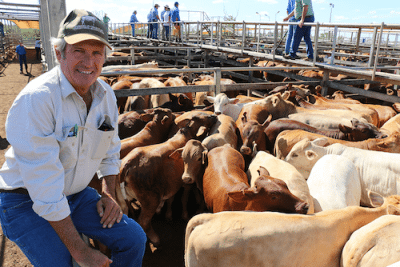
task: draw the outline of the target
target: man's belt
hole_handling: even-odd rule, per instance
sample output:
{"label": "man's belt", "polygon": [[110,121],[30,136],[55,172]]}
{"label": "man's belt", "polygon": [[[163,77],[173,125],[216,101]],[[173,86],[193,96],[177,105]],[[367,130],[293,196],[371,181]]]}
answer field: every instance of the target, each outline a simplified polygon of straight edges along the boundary
{"label": "man's belt", "polygon": [[18,188],[9,190],[4,189],[0,189],[0,193],[13,193],[22,194],[29,195],[28,191],[26,190],[28,189],[22,188]]}

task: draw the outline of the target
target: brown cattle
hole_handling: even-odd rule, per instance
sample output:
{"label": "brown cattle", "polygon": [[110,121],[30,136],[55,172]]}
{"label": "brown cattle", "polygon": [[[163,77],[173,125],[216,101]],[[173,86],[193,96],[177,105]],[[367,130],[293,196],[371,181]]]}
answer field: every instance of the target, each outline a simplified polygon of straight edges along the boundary
{"label": "brown cattle", "polygon": [[234,148],[236,149],[238,140],[237,132],[237,128],[236,124],[232,118],[223,114],[217,116],[218,121],[212,126],[209,132],[209,136],[206,137],[202,142],[202,143],[209,151],[216,147],[222,146],[226,144],[230,144]]}
{"label": "brown cattle", "polygon": [[146,113],[152,113],[152,109],[146,109],[148,110],[143,110],[133,111],[122,114],[118,116],[118,133],[119,137],[121,140],[132,136],[136,134],[144,128],[147,123],[148,122],[141,119],[140,115]]}
{"label": "brown cattle", "polygon": [[[165,201],[175,195],[182,186],[183,162],[181,157],[176,157],[172,154],[175,150],[184,146],[188,140],[195,138],[198,134],[199,128],[204,126],[206,131],[216,122],[216,115],[200,115],[193,116],[191,120],[186,120],[186,126],[180,129],[174,136],[163,143],[142,147],[138,147],[134,149],[127,155],[123,158],[119,177],[119,181],[125,185],[127,199],[128,203],[135,199],[140,203],[141,211],[137,221],[143,228],[154,247],[157,247],[160,243],[159,237],[154,230],[151,224],[151,220],[156,211],[161,209]],[[126,214],[128,210],[120,191],[117,189],[117,199],[123,210]]]}
{"label": "brown cattle", "polygon": [[157,144],[166,141],[170,127],[174,121],[175,117],[169,109],[156,108],[152,113],[145,113],[139,115],[141,120],[147,122],[145,126],[141,131],[134,135],[125,139],[121,140],[120,159],[124,158],[130,151],[137,147],[148,146],[148,145]]}
{"label": "brown cattle", "polygon": [[[180,149],[185,166],[185,171],[181,179],[186,183],[196,183],[198,187],[203,193],[205,202],[209,210],[213,212],[246,210],[259,211],[279,211],[291,213],[299,213],[306,214],[309,206],[303,201],[291,194],[286,185],[282,180],[270,177],[268,171],[261,167],[260,174],[255,183],[255,187],[250,188],[247,176],[244,171],[244,160],[240,153],[227,144],[221,147],[218,147],[209,152],[199,141],[194,140],[190,140],[184,148]],[[201,180],[201,169],[206,164],[203,177]]]}
{"label": "brown cattle", "polygon": [[265,132],[267,139],[267,148],[271,153],[274,146],[276,138],[282,131],[289,130],[302,130],[320,135],[323,135],[331,138],[350,141],[360,141],[365,140],[371,138],[383,138],[388,136],[381,132],[380,132],[378,128],[371,124],[363,123],[355,119],[351,120],[352,125],[351,127],[344,125],[340,124],[338,129],[334,130],[322,130],[294,120],[286,119],[278,119],[270,123],[265,130]]}
{"label": "brown cattle", "polygon": [[[164,82],[165,86],[175,87],[186,86],[187,86],[187,84],[182,78],[178,77],[173,77],[175,78],[169,78]],[[193,103],[193,94],[190,92],[186,92],[188,93],[184,93]]]}
{"label": "brown cattle", "polygon": [[[130,89],[132,85],[132,82],[127,80],[121,80],[111,86],[112,89],[115,90],[119,90]],[[127,97],[119,97],[118,99],[117,97],[117,102],[118,110],[120,114],[124,111],[127,99]]]}
{"label": "brown cattle", "polygon": [[393,134],[381,139],[377,138],[372,138],[362,141],[349,141],[330,138],[322,135],[309,132],[302,130],[285,130],[278,135],[275,143],[274,152],[277,158],[281,159],[285,159],[294,145],[298,142],[306,138],[312,141],[319,138],[326,138],[326,145],[337,143],[341,143],[342,144],[350,147],[354,147],[362,149],[380,151],[394,153],[400,153],[400,133]]}
{"label": "brown cattle", "polygon": [[170,109],[174,112],[188,111],[193,110],[194,106],[193,105],[193,101],[189,99],[188,95],[182,94],[173,94],[169,93],[169,99],[171,99],[160,106],[162,108],[166,108]]}

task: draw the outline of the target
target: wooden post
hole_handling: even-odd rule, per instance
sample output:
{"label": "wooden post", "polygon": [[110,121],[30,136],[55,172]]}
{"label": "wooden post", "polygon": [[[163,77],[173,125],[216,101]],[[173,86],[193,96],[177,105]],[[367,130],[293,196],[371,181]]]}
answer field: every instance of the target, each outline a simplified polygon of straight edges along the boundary
{"label": "wooden post", "polygon": [[131,65],[135,65],[135,49],[133,48],[131,48],[131,59],[132,57],[131,61]]}
{"label": "wooden post", "polygon": [[358,31],[356,45],[355,53],[357,53],[359,51],[359,47],[361,35],[361,28],[359,28]]}
{"label": "wooden post", "polygon": [[374,50],[375,50],[376,37],[378,28],[376,27],[374,27],[374,32],[373,34],[371,47],[370,51],[369,64],[368,62],[369,67],[372,67],[373,65]]}
{"label": "wooden post", "polygon": [[50,40],[51,37],[57,37],[60,23],[66,15],[66,9],[65,0],[41,0],[40,3],[41,8],[40,17],[40,27],[42,44],[45,52],[45,58],[49,71],[56,65],[56,57],[52,50],[52,46]]}
{"label": "wooden post", "polygon": [[379,35],[378,44],[377,46],[375,58],[373,71],[372,75],[372,79],[370,80],[374,81],[375,79],[375,75],[377,67],[379,55],[379,52],[382,38],[383,30],[384,23],[382,22],[380,31]]}
{"label": "wooden post", "polygon": [[220,68],[216,68],[214,74],[215,91],[215,95],[219,95],[217,94],[221,93],[221,70]]}
{"label": "wooden post", "polygon": [[315,28],[314,45],[314,49],[313,62],[313,66],[315,66],[316,61],[318,54],[318,46],[319,30],[319,22],[317,22],[317,24]]}
{"label": "wooden post", "polygon": [[328,92],[327,80],[328,82],[329,80],[329,71],[325,71],[327,70],[323,71],[323,75],[322,86],[321,94],[322,96],[326,96]]}
{"label": "wooden post", "polygon": [[335,26],[334,31],[334,33],[332,45],[332,51],[330,63],[332,65],[334,64],[335,50],[337,38],[337,34],[338,28],[339,27]]}
{"label": "wooden post", "polygon": [[[253,71],[249,71],[249,77],[248,82],[251,83],[253,82]],[[254,60],[255,59],[251,56],[250,55],[249,66],[250,67],[252,67]],[[251,95],[251,91],[249,90],[247,90],[247,96],[250,96]]]}

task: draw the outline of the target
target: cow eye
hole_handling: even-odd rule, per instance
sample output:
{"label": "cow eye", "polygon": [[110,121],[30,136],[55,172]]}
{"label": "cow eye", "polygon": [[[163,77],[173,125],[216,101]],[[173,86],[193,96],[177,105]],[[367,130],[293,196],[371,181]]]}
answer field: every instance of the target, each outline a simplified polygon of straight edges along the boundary
{"label": "cow eye", "polygon": [[293,153],[292,156],[294,158],[299,156],[295,153]]}

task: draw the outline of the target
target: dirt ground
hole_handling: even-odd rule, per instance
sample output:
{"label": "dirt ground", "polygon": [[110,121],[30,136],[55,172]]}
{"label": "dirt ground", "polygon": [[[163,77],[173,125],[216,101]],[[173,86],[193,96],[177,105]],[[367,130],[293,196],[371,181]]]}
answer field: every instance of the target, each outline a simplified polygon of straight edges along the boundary
{"label": "dirt ground", "polygon": [[[168,222],[164,219],[163,212],[153,218],[153,226],[155,230],[159,235],[163,244],[161,249],[151,254],[149,247],[147,248],[143,262],[143,267],[178,267],[183,266],[184,234],[186,222],[180,218],[180,194],[179,192],[173,205],[174,209],[174,221]],[[19,74],[19,65],[16,61],[8,64],[5,70],[0,76],[0,167],[4,162],[4,155],[9,145],[6,139],[5,128],[5,122],[8,111],[17,95],[26,85],[30,81],[42,73],[42,65],[37,62],[28,64],[28,69],[32,75]],[[33,266],[17,246],[6,238],[0,227],[0,267],[22,267]]]}

